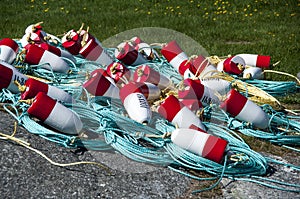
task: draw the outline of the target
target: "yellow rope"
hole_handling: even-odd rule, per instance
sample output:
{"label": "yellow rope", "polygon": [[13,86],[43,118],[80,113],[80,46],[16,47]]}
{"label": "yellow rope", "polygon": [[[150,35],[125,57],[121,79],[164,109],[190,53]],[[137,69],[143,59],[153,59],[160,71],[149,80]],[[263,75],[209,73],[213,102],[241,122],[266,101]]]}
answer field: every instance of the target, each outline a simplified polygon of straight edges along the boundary
{"label": "yellow rope", "polygon": [[288,73],[283,72],[279,71],[271,70],[264,70],[263,73],[274,73],[288,76],[293,78],[296,79],[297,82],[300,86],[300,80],[295,76]]}
{"label": "yellow rope", "polygon": [[44,154],[40,151],[30,146],[30,143],[27,142],[13,136],[16,134],[17,128],[17,122],[15,122],[14,125],[14,131],[11,136],[0,132],[1,139],[4,139],[13,141],[22,146],[36,153],[44,158],[53,165],[62,167],[73,166],[83,164],[90,164],[98,166],[104,169],[109,173],[111,173],[110,172],[109,168],[102,164],[95,162],[87,161],[68,163],[59,163],[55,162],[49,158]]}

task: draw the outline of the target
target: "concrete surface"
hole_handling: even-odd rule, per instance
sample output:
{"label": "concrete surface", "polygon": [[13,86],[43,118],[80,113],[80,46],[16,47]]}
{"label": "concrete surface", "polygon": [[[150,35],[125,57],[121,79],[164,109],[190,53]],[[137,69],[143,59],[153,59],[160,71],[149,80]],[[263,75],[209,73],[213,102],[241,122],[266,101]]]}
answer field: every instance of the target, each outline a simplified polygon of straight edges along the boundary
{"label": "concrete surface", "polygon": [[[222,180],[222,189],[216,195],[212,192],[194,195],[190,194],[196,185],[202,184],[201,183],[178,174],[166,168],[140,164],[127,159],[118,154],[88,151],[82,152],[71,149],[64,148],[29,133],[19,126],[16,136],[30,143],[35,148],[46,154],[50,158],[56,162],[65,163],[80,161],[95,161],[99,160],[111,168],[111,175],[105,169],[92,165],[83,165],[64,167],[60,167],[52,165],[40,156],[25,148],[7,140],[0,140],[0,149],[1,153],[0,160],[0,198],[134,198],[138,199],[163,198],[251,198],[300,198],[299,193],[295,193],[276,190],[257,185],[253,183],[239,182],[232,182],[226,178]],[[291,183],[300,183],[298,171],[293,170],[274,165],[274,174],[270,174],[267,178],[283,179]],[[0,132],[10,134],[13,130],[13,120],[11,116],[4,112],[0,111]],[[299,159],[294,159],[293,163],[299,163]]]}

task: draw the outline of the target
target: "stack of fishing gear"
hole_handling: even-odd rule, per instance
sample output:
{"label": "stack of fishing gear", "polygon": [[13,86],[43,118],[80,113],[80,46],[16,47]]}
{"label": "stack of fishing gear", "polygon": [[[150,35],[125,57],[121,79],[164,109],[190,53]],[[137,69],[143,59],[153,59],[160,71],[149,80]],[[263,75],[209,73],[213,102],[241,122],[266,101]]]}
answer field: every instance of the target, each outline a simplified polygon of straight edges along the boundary
{"label": "stack of fishing gear", "polygon": [[[135,161],[164,166],[189,177],[200,180],[214,180],[214,185],[199,191],[209,190],[217,186],[223,177],[238,180],[245,180],[281,190],[299,192],[300,185],[279,182],[262,178],[267,172],[270,160],[252,149],[241,137],[239,133],[250,136],[254,136],[279,145],[283,145],[296,150],[300,143],[300,122],[297,113],[287,115],[282,105],[274,96],[295,93],[299,87],[296,82],[280,82],[263,80],[264,69],[270,67],[270,56],[250,54],[241,54],[227,58],[197,56],[189,57],[175,40],[160,46],[152,46],[137,36],[122,42],[114,48],[107,48],[82,25],[78,31],[70,30],[61,39],[44,31],[40,23],[27,26],[24,36],[20,39],[3,38],[0,42],[0,90],[0,100],[3,104],[3,108],[13,116],[17,122],[31,133],[68,148],[84,148],[97,151],[114,150]],[[206,172],[213,177],[200,178],[200,172]],[[300,166],[288,165],[298,171]]]}

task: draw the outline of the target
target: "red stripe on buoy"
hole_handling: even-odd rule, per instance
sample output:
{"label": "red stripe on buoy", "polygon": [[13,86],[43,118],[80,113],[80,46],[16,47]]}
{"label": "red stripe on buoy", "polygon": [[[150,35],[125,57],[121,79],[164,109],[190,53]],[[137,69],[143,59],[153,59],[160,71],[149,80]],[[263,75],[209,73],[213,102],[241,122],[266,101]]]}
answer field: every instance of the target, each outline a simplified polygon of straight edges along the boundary
{"label": "red stripe on buoy", "polygon": [[258,67],[265,68],[269,68],[270,66],[270,62],[271,58],[270,56],[258,55],[257,58],[256,66]]}
{"label": "red stripe on buoy", "polygon": [[[202,73],[203,71],[209,64],[208,60],[203,56],[201,55],[197,56],[193,61],[192,59],[192,64],[190,68],[189,68],[190,70],[193,74],[198,75]],[[196,73],[197,71],[197,74]]]}
{"label": "red stripe on buoy", "polygon": [[209,136],[208,140],[206,142],[202,152],[203,156],[204,157],[211,160],[216,162],[219,163],[221,162],[224,156],[224,152],[228,143],[226,140],[213,136]]}
{"label": "red stripe on buoy", "polygon": [[144,94],[143,93],[140,87],[135,82],[131,82],[131,83],[124,85],[124,88],[123,86],[121,90],[120,88],[120,98],[124,104],[125,97],[126,98],[129,94],[136,93],[140,93]]}
{"label": "red stripe on buoy", "polygon": [[160,81],[160,73],[153,69],[147,65],[143,65],[141,66],[140,66],[136,69],[133,77],[134,79],[134,81],[143,82],[147,82],[151,83],[155,85],[158,85]]}
{"label": "red stripe on buoy", "polygon": [[102,53],[103,49],[94,39],[90,39],[86,45],[82,48],[81,49],[79,53],[84,57],[87,59],[94,61],[96,61]]}
{"label": "red stripe on buoy", "polygon": [[21,95],[21,99],[26,100],[24,99],[29,99],[33,98],[40,92],[47,93],[48,91],[48,85],[46,83],[36,80],[32,78],[30,78],[25,82],[26,89]]}
{"label": "red stripe on buoy", "polygon": [[87,91],[93,95],[98,96],[103,96],[111,85],[111,83],[106,77],[104,69],[97,69],[92,72],[92,77],[87,81],[83,84],[83,86]]}
{"label": "red stripe on buoy", "polygon": [[202,97],[204,92],[205,86],[201,84],[200,80],[185,79],[183,83],[186,88],[186,89],[178,91],[178,97],[180,98],[187,99],[191,99],[195,98],[199,100],[201,100]]}
{"label": "red stripe on buoy", "polygon": [[13,40],[9,38],[2,38],[4,39],[0,40],[0,45],[4,45],[8,46],[14,50],[12,51],[15,51],[17,53],[19,47],[17,43]]}
{"label": "red stripe on buoy", "polygon": [[169,96],[168,96],[160,106],[159,105],[158,111],[161,115],[169,121],[172,121],[173,119],[177,114],[184,106],[184,104],[179,101],[175,96],[171,95]]}
{"label": "red stripe on buoy", "polygon": [[11,80],[13,76],[13,70],[1,64],[0,65],[0,91],[4,88],[8,88],[11,82]]}
{"label": "red stripe on buoy", "polygon": [[224,109],[226,111],[231,114],[231,115],[236,116],[240,113],[246,103],[248,99],[237,91],[233,89],[231,89],[228,93],[225,101],[221,103],[220,108]]}
{"label": "red stripe on buoy", "polygon": [[115,57],[127,65],[131,65],[132,64],[137,60],[138,56],[138,51],[133,48],[127,41],[123,46],[120,47],[122,48],[121,50],[117,56]]}
{"label": "red stripe on buoy", "polygon": [[198,110],[203,107],[201,101],[196,99],[180,99],[178,100],[182,103],[192,111],[193,111],[193,112]]}
{"label": "red stripe on buoy", "polygon": [[42,43],[38,45],[40,46],[38,47],[44,48],[42,49],[47,50],[60,57],[61,55],[61,50],[58,48],[47,43]]}
{"label": "red stripe on buoy", "polygon": [[242,72],[232,60],[235,57],[229,57],[231,58],[227,58],[224,62],[223,64],[224,68],[223,67],[224,72],[226,72],[230,74],[234,74],[238,75],[242,73]]}
{"label": "red stripe on buoy", "polygon": [[174,40],[170,42],[161,49],[161,52],[163,55],[167,60],[169,62],[179,54],[183,51],[175,40]]}
{"label": "red stripe on buoy", "polygon": [[27,51],[24,62],[26,62],[26,63],[35,65],[39,64],[40,61],[45,51],[45,50],[40,47],[39,47],[35,45],[30,45],[27,50]]}
{"label": "red stripe on buoy", "polygon": [[31,115],[35,116],[37,118],[42,121],[45,121],[48,117],[52,111],[54,107],[57,102],[45,94],[46,93],[39,92],[36,96],[33,102],[29,108],[28,108],[27,112]]}

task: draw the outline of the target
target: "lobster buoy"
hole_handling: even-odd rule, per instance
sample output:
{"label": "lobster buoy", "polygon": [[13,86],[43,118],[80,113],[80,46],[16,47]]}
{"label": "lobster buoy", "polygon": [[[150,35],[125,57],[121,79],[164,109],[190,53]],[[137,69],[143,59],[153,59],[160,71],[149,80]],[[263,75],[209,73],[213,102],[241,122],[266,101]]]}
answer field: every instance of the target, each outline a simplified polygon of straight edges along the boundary
{"label": "lobster buoy", "polygon": [[94,61],[104,66],[106,66],[110,65],[113,61],[109,54],[107,54],[105,50],[102,47],[99,41],[94,38],[90,38],[87,43],[83,46],[82,47],[79,52],[83,57],[89,60]]}
{"label": "lobster buoy", "polygon": [[140,65],[135,71],[133,75],[133,80],[137,82],[148,82],[153,84],[157,86],[161,89],[164,89],[170,86],[171,86],[172,82],[170,79],[163,75],[158,72],[147,65]]}
{"label": "lobster buoy", "polygon": [[254,54],[239,54],[236,56],[238,56],[244,59],[246,65],[249,66],[257,67],[262,68],[269,68],[271,64],[270,65],[271,58],[270,56]]}
{"label": "lobster buoy", "polygon": [[18,44],[13,40],[9,38],[2,38],[4,39],[0,40],[0,60],[4,61],[10,64],[12,64],[16,57],[18,52],[19,48]]}
{"label": "lobster buoy", "polygon": [[27,39],[27,41],[32,41],[37,44],[43,43],[46,42],[44,38],[47,36],[46,32],[43,31],[41,26],[42,22],[39,23],[30,25],[25,29],[25,36]]}
{"label": "lobster buoy", "polygon": [[171,122],[176,125],[180,128],[188,128],[192,125],[194,125],[205,131],[205,127],[204,126],[200,120],[193,112],[177,99],[174,95],[169,95],[164,101],[158,108],[158,112],[165,118],[170,122]]}
{"label": "lobster buoy", "polygon": [[196,77],[203,78],[208,76],[208,77],[210,76],[217,71],[216,67],[211,64],[208,60],[208,59],[201,55],[198,55],[196,58],[192,59],[192,65],[190,65],[190,70]]}
{"label": "lobster buoy", "polygon": [[185,79],[183,82],[184,86],[185,86],[184,90],[178,90],[178,97],[184,99],[196,99],[201,101],[204,106],[207,106],[211,104],[217,104],[217,106],[220,102],[220,101],[216,94],[217,94],[216,91],[213,90],[208,87],[207,87],[202,84],[201,84],[200,80]]}
{"label": "lobster buoy", "polygon": [[237,119],[251,123],[256,127],[262,129],[266,129],[268,126],[269,122],[269,118],[267,114],[257,105],[253,102],[249,100],[244,96],[237,91],[233,89],[231,89],[231,90],[227,95],[226,99],[220,104],[220,108],[221,108],[226,111]]}
{"label": "lobster buoy", "polygon": [[83,126],[82,122],[77,114],[70,109],[64,106],[44,93],[43,92],[39,92],[34,98],[32,103],[28,109],[27,112],[31,115],[42,121],[42,122],[59,131],[66,134],[77,134],[81,131]]}
{"label": "lobster buoy", "polygon": [[143,56],[143,55],[136,50],[127,42],[122,42],[122,43],[118,45],[116,50],[115,51],[115,57],[122,62],[127,65],[134,65],[132,66],[143,64],[147,62],[147,61]]}
{"label": "lobster buoy", "polygon": [[95,96],[105,96],[113,98],[119,98],[119,88],[115,85],[113,80],[111,79],[112,80],[107,79],[109,78],[105,71],[105,70],[100,68],[95,70],[91,73],[91,78],[84,83],[83,86],[89,93]]}
{"label": "lobster buoy", "polygon": [[40,92],[46,93],[48,96],[61,102],[67,103],[71,103],[75,102],[71,95],[63,90],[51,85],[49,85],[45,83],[35,79],[31,78],[29,78],[25,83],[24,87],[21,87],[21,99],[25,100],[27,99],[31,99],[33,98]]}
{"label": "lobster buoy", "polygon": [[195,113],[200,110],[201,110],[203,106],[200,100],[196,99],[180,99],[178,100],[182,103],[193,112]]}
{"label": "lobster buoy", "polygon": [[107,66],[106,73],[116,82],[114,83],[118,83],[122,82],[125,83],[131,81],[131,72],[126,66],[119,62],[114,62]]}
{"label": "lobster buoy", "polygon": [[74,63],[76,63],[76,60],[72,54],[65,50],[63,50],[47,43],[42,43],[38,45],[40,47],[51,52],[60,57],[66,58]]}
{"label": "lobster buoy", "polygon": [[250,67],[246,68],[243,72],[243,78],[248,79],[263,79],[264,77],[264,76],[262,68],[256,67]]}
{"label": "lobster buoy", "polygon": [[72,29],[73,30],[68,31],[62,38],[62,46],[73,55],[78,55],[81,48],[81,42],[82,38],[80,36],[76,31]]}
{"label": "lobster buoy", "polygon": [[140,87],[140,89],[142,93],[146,98],[147,100],[151,100],[158,99],[160,96],[161,91],[160,90],[157,86],[151,83],[147,82],[142,83],[140,82],[131,82],[128,84],[135,84],[139,89]]}
{"label": "lobster buoy", "polygon": [[138,37],[134,37],[130,39],[130,40],[132,44],[135,48],[137,50],[149,60],[153,60],[154,58],[159,57],[158,53],[153,49],[152,49],[150,45],[146,43]]}
{"label": "lobster buoy", "polygon": [[230,74],[238,75],[242,74],[242,73],[245,68],[246,64],[243,58],[239,56],[233,56],[228,58],[224,60],[223,60],[217,64],[217,70],[221,72],[223,71]]}
{"label": "lobster buoy", "polygon": [[167,60],[179,73],[181,75],[185,78],[189,78],[194,76],[193,75],[189,69],[191,66],[191,62],[190,62],[188,57],[184,51],[183,51],[175,40],[174,40],[162,47],[161,52],[162,54]]}
{"label": "lobster buoy", "polygon": [[6,88],[13,93],[18,93],[20,92],[17,85],[13,82],[18,81],[23,86],[28,78],[29,77],[27,77],[21,73],[13,66],[7,63],[0,60],[0,90],[3,90],[1,89]]}
{"label": "lobster buoy", "polygon": [[49,70],[53,70],[53,72],[66,73],[68,73],[70,66],[60,57],[55,54],[50,52],[51,51],[44,50],[44,49],[33,44],[29,46],[28,46],[24,62],[34,65],[41,65],[42,68]]}
{"label": "lobster buoy", "polygon": [[173,143],[182,148],[195,154],[200,156],[218,163],[221,163],[223,159],[224,155],[228,142],[225,140],[215,136],[209,134],[203,131],[193,130],[195,129],[190,129],[178,128],[180,129],[175,129],[171,134],[171,139]]}
{"label": "lobster buoy", "polygon": [[152,114],[151,110],[146,98],[143,93],[139,86],[133,83],[129,83],[120,89],[120,98],[130,118],[138,122],[146,125],[150,122]]}

